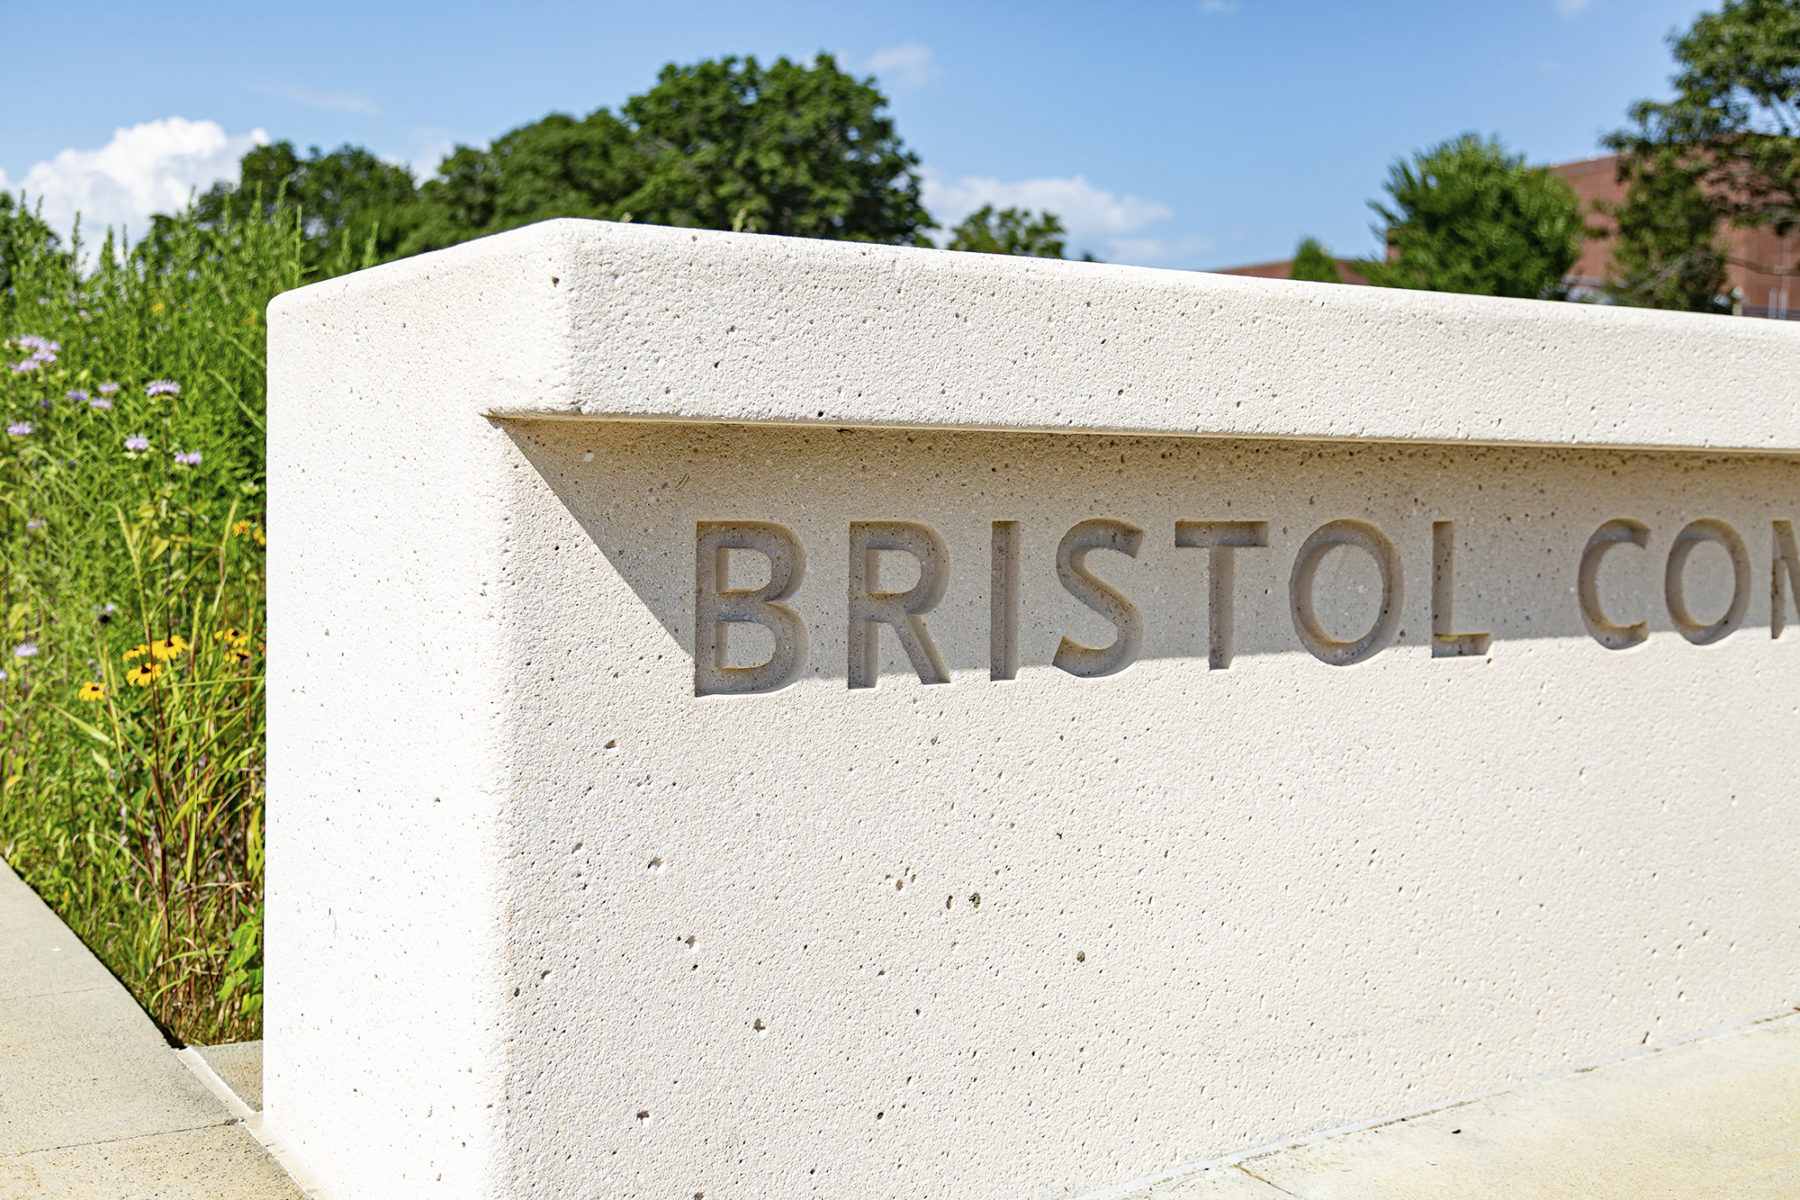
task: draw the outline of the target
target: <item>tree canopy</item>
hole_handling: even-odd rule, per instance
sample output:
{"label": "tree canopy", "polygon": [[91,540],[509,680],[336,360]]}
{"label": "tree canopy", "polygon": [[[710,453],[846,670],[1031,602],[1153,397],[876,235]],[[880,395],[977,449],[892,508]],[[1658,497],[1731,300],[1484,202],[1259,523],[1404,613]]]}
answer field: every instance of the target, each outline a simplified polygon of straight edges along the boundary
{"label": "tree canopy", "polygon": [[659,224],[898,244],[920,244],[932,223],[921,202],[917,157],[905,148],[874,82],[845,74],[828,54],[808,65],[781,58],[765,68],[754,57],[711,60],[688,66],[666,65],[653,88],[626,101],[617,115],[603,108],[581,119],[557,113],[506,134],[486,149],[458,146],[420,190],[420,221],[404,249],[412,253],[556,216],[583,216]]}
{"label": "tree canopy", "polygon": [[1030,210],[1011,207],[996,211],[990,204],[973,212],[954,228],[947,248],[951,250],[1051,258],[1064,258],[1066,233],[1057,215],[1048,212],[1036,214]]}
{"label": "tree canopy", "polygon": [[1394,163],[1385,186],[1390,201],[1370,203],[1382,222],[1374,228],[1390,250],[1386,260],[1359,262],[1355,268],[1375,285],[1512,297],[1553,298],[1562,295],[1562,279],[1576,260],[1587,231],[1574,193],[1565,182],[1507,152],[1497,140],[1466,134]]}
{"label": "tree canopy", "polygon": [[17,265],[51,258],[66,266],[70,255],[63,248],[59,237],[40,217],[37,212],[27,207],[23,195],[16,197],[0,191],[0,308],[5,307],[5,301],[13,290]]}
{"label": "tree canopy", "polygon": [[[1725,0],[1719,11],[1700,14],[1686,32],[1671,36],[1674,99],[1637,102],[1630,111],[1630,125],[1605,139],[1620,156],[1620,178],[1631,186],[1619,213],[1620,235],[1616,254],[1620,299],[1659,307],[1710,309],[1722,305],[1724,255],[1717,245],[1719,224],[1770,228],[1783,235],[1800,222],[1800,0]],[[1797,273],[1800,263],[1793,260],[1744,264],[1769,273]]]}
{"label": "tree canopy", "polygon": [[1316,238],[1306,237],[1297,248],[1291,265],[1290,278],[1295,280],[1334,283],[1343,282],[1337,262]]}
{"label": "tree canopy", "polygon": [[306,235],[309,253],[316,267],[329,258],[346,256],[377,261],[394,256],[416,220],[414,178],[407,167],[383,160],[366,149],[346,144],[328,153],[315,146],[302,158],[291,141],[280,141],[250,149],[240,161],[240,179],[236,184],[218,183],[196,198],[193,215],[209,226],[245,219],[256,212],[269,217],[282,207],[296,214]]}

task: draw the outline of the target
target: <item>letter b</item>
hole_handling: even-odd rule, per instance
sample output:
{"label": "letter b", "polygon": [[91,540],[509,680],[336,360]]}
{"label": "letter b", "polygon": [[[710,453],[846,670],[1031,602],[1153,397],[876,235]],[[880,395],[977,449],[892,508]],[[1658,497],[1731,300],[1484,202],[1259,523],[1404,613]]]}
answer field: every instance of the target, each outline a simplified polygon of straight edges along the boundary
{"label": "letter b", "polygon": [[[697,522],[694,657],[695,695],[756,693],[776,690],[791,681],[805,664],[807,643],[805,625],[792,607],[781,603],[799,587],[804,571],[804,548],[789,530],[772,522]],[[774,647],[768,661],[756,666],[732,667],[724,665],[726,644],[724,626],[733,623],[759,624],[771,633]],[[762,588],[726,589],[728,550],[744,550],[759,553],[770,562],[770,578]]]}

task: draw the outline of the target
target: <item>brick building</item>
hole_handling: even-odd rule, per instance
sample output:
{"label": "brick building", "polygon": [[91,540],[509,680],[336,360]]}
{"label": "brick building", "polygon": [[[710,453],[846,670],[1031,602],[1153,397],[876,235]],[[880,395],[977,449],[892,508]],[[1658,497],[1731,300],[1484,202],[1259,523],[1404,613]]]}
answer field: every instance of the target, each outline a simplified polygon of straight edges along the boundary
{"label": "brick building", "polygon": [[[1782,237],[1767,229],[1729,229],[1725,231],[1727,289],[1734,297],[1736,311],[1747,316],[1800,319],[1800,276],[1779,274],[1778,268],[1800,266],[1800,232]],[[1606,213],[1624,200],[1625,188],[1618,180],[1614,155],[1551,165],[1550,173],[1567,181],[1578,197],[1591,225],[1607,232],[1586,242],[1567,280],[1576,296],[1599,290],[1608,277],[1612,252],[1614,223]],[[1290,278],[1291,260],[1229,268],[1218,273],[1266,278]],[[1339,268],[1346,283],[1366,285],[1367,280],[1355,273],[1353,260],[1339,259]]]}

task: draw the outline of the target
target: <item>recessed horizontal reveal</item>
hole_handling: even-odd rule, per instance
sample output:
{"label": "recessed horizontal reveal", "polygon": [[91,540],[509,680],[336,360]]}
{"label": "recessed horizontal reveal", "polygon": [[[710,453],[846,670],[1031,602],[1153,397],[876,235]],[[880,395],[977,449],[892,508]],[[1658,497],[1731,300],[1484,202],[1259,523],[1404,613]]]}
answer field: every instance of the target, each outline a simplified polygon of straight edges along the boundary
{"label": "recessed horizontal reveal", "polygon": [[756,695],[808,677],[840,677],[849,688],[1024,681],[1039,667],[1086,679],[1120,675],[1146,659],[1190,659],[1196,672],[1252,672],[1257,655],[1308,654],[1324,671],[1412,653],[1426,672],[1470,672],[1522,639],[1568,639],[1561,652],[1582,659],[1653,645],[1697,654],[1730,637],[1772,642],[1798,618],[1800,463],[1773,457],[1256,442],[1065,435],[821,430],[701,423],[507,422],[511,438],[586,535],[683,651],[695,658],[695,694]]}

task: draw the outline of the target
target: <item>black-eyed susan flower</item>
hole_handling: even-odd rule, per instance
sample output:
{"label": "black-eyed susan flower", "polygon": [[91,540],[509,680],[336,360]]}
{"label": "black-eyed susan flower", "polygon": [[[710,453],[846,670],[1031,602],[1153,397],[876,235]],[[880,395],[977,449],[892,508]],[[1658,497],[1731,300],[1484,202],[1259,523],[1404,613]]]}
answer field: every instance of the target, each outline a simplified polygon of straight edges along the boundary
{"label": "black-eyed susan flower", "polygon": [[77,699],[83,702],[95,702],[105,699],[105,689],[103,684],[90,681],[82,683],[78,690]]}
{"label": "black-eyed susan flower", "polygon": [[150,686],[162,673],[164,668],[160,662],[146,662],[133,667],[126,672],[126,680],[131,686],[141,688]]}
{"label": "black-eyed susan flower", "polygon": [[187,640],[179,635],[173,635],[169,638],[155,641],[150,644],[150,653],[152,658],[160,662],[166,662],[186,653],[190,646]]}
{"label": "black-eyed susan flower", "polygon": [[146,643],[142,643],[124,652],[123,659],[128,663],[144,657],[150,653],[151,649],[150,645]]}
{"label": "black-eyed susan flower", "polygon": [[249,639],[249,635],[240,628],[233,626],[214,632],[213,640],[227,642],[232,649],[241,648]]}

